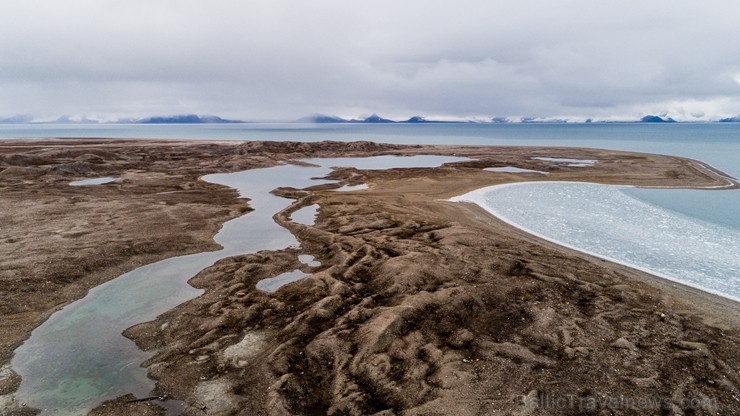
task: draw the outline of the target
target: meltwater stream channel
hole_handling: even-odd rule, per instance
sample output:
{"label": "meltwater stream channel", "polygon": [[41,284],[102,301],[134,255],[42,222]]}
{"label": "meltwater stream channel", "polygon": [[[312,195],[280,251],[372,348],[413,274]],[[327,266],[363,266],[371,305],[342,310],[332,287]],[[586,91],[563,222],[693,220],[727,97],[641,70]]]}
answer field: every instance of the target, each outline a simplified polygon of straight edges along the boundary
{"label": "meltwater stream channel", "polygon": [[120,334],[127,328],[148,321],[203,292],[188,285],[188,280],[219,259],[264,250],[279,250],[300,244],[290,232],[273,221],[273,215],[292,204],[291,200],[272,195],[269,191],[282,186],[301,188],[332,182],[321,178],[331,171],[330,167],[349,166],[361,169],[380,169],[436,166],[465,159],[456,157],[426,156],[402,157],[381,156],[365,158],[333,158],[304,160],[318,167],[286,165],[227,174],[206,175],[203,180],[236,188],[242,196],[249,198],[253,211],[225,223],[214,239],[223,247],[220,251],[198,253],[168,259],[140,267],[93,289],[83,298],[55,313],[32,333],[31,337],[15,351],[12,366],[23,379],[17,394],[18,401],[30,407],[42,409],[42,415],[84,415],[103,401],[131,393],[139,397],[147,397],[155,385],[140,364],[152,355],[138,349],[134,343]]}

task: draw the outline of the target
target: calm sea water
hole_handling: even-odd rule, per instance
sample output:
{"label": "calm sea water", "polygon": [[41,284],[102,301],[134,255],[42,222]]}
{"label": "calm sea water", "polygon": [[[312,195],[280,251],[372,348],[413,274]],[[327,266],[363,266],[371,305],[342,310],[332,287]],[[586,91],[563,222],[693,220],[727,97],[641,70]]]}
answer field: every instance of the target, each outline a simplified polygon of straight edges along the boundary
{"label": "calm sea water", "polygon": [[192,139],[219,140],[273,140],[306,141],[335,140],[341,141],[364,140],[403,144],[531,145],[557,145],[654,152],[699,158],[728,171],[734,171],[734,176],[740,176],[740,123],[670,124],[623,123],[613,124],[425,124],[303,124],[297,123],[269,124],[148,125],[0,125],[0,138],[46,138],[53,137]]}
{"label": "calm sea water", "polygon": [[[365,140],[402,144],[455,144],[478,145],[558,146],[586,147],[647,152],[682,156],[702,160],[735,177],[740,179],[740,123],[654,124],[636,123],[596,124],[303,124],[295,123],[273,124],[249,124],[151,125],[0,125],[0,138],[71,138],[76,137],[99,138],[146,138],[169,139],[308,141],[333,140],[342,141]],[[658,206],[727,227],[740,228],[740,192],[719,192],[676,190],[672,191],[638,189],[626,191],[633,197]]]}

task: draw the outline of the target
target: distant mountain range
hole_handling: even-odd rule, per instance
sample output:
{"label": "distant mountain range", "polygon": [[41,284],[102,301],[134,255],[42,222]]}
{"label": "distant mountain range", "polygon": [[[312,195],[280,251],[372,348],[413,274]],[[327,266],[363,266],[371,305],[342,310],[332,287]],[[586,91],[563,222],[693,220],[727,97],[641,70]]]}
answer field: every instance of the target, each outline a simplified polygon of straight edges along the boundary
{"label": "distant mountain range", "polygon": [[639,120],[644,123],[674,123],[676,122],[673,118],[669,117],[664,117],[653,115],[648,115],[644,117]]}
{"label": "distant mountain range", "polygon": [[462,123],[473,122],[471,121],[444,121],[428,120],[421,116],[414,116],[406,120],[398,121],[381,117],[377,114],[373,114],[363,119],[346,119],[339,117],[320,114],[314,114],[294,121],[297,123],[315,123],[319,124],[338,123],[356,123],[379,124],[384,124],[396,123],[400,124],[407,123]]}
{"label": "distant mountain range", "polygon": [[334,116],[330,116],[319,114],[315,114],[313,115],[307,116],[294,121],[296,123],[317,123],[321,124],[340,123],[345,123],[349,121],[339,117]]}
{"label": "distant mountain range", "polygon": [[[503,117],[495,117],[488,119],[450,120],[429,120],[418,114],[405,120],[395,120],[384,118],[376,114],[363,118],[357,118],[347,119],[336,116],[320,114],[315,114],[293,121],[297,123],[329,124],[334,123],[365,124],[423,124],[460,123],[523,124],[542,123],[555,124],[568,123],[653,123],[682,123],[666,115],[646,115],[638,120],[608,121],[578,120],[526,117],[509,118]],[[223,124],[246,123],[247,121],[227,119],[212,115],[183,114],[185,115],[161,116],[155,116],[136,119],[121,119],[114,121],[101,121],[85,118],[75,118],[64,116],[54,120],[39,121],[29,116],[21,115],[5,118],[0,118],[0,124]],[[698,121],[705,122],[740,123],[740,116],[724,118],[713,121]]]}
{"label": "distant mountain range", "polygon": [[[148,117],[136,120],[129,120],[125,122],[136,124],[218,124],[241,123],[245,121],[224,119],[217,116],[208,115],[206,116],[201,116],[193,114],[189,114],[187,115],[163,116]],[[123,122],[119,120],[119,123]]]}
{"label": "distant mountain range", "polygon": [[85,117],[79,118],[73,118],[66,116],[61,117],[55,120],[43,121],[37,121],[29,116],[15,116],[7,118],[0,118],[0,124],[212,124],[235,123],[245,123],[245,121],[224,119],[220,117],[209,115],[201,116],[193,114],[185,115],[163,116],[156,116],[137,119],[121,119],[110,122],[103,122],[96,120],[89,119]]}
{"label": "distant mountain range", "polygon": [[[583,121],[576,121],[564,119],[525,117],[512,119],[503,117],[494,117],[489,120],[474,120],[452,121],[428,120],[421,116],[414,116],[406,120],[402,120],[398,121],[384,118],[376,114],[370,116],[363,119],[346,119],[339,117],[320,114],[316,114],[293,121],[296,123],[313,123],[317,124],[340,123],[364,123],[371,124],[392,123],[401,124],[424,123],[481,123],[504,124],[527,124],[542,123],[542,124],[589,123],[680,123],[669,116],[647,115],[637,120],[611,121],[594,121],[590,118]],[[723,122],[740,122],[740,116],[736,117],[724,118],[716,121]]]}
{"label": "distant mountain range", "polygon": [[4,118],[0,118],[0,124],[23,124],[28,123],[32,121],[32,118],[28,116],[16,115],[16,116]]}

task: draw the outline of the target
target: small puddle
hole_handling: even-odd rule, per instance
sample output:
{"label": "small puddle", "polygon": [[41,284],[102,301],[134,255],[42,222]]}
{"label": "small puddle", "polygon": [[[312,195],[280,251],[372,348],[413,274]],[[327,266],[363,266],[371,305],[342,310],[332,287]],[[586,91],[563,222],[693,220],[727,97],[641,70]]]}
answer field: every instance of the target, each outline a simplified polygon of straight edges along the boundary
{"label": "small puddle", "polygon": [[515,167],[508,166],[504,167],[500,167],[484,168],[485,171],[493,172],[510,173],[533,173],[542,175],[546,175],[549,173],[540,171],[528,169],[519,168]]}
{"label": "small puddle", "polygon": [[70,186],[88,186],[99,185],[109,183],[114,181],[119,178],[113,177],[102,177],[100,178],[92,178],[74,181],[69,183]]}
{"label": "small puddle", "polygon": [[289,283],[300,280],[310,275],[299,270],[293,270],[295,271],[286,272],[272,278],[263,279],[257,282],[256,288],[265,292],[272,293],[276,291],[283,286]]}
{"label": "small puddle", "polygon": [[315,259],[315,257],[311,255],[299,255],[298,258],[300,262],[310,267],[317,267],[321,265],[321,263]]}
{"label": "small puddle", "polygon": [[361,184],[357,185],[346,185],[336,189],[334,189],[334,191],[339,192],[345,192],[356,191],[365,190],[369,188],[370,187],[366,184]]}
{"label": "small puddle", "polygon": [[307,206],[299,209],[295,211],[290,215],[290,219],[294,222],[305,225],[314,225],[318,214],[319,205],[315,204],[313,205]]}
{"label": "small puddle", "polygon": [[532,160],[538,160],[543,161],[554,162],[557,164],[563,164],[568,167],[588,167],[593,165],[598,161],[596,160],[564,158],[539,157],[533,157]]}

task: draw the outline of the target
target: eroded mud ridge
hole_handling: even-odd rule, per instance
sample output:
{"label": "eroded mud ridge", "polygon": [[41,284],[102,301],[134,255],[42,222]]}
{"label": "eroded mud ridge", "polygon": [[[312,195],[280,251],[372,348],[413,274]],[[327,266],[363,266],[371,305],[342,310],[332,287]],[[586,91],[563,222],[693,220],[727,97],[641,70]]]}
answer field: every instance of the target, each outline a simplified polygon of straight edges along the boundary
{"label": "eroded mud ridge", "polygon": [[[401,146],[361,142],[280,143],[266,142],[233,143],[99,140],[0,141],[0,285],[0,406],[12,405],[11,414],[34,414],[5,400],[20,382],[8,364],[13,349],[56,309],[83,296],[88,289],[143,264],[185,253],[215,249],[212,237],[222,222],[249,211],[248,202],[229,189],[198,180],[204,174],[265,167],[309,157],[433,154],[469,156],[477,160],[431,169],[401,169],[386,171],[336,170],[331,176],[347,185],[369,184],[369,189],[356,192],[333,192],[326,186],[309,191],[282,188],[275,192],[295,200],[293,206],[275,218],[299,238],[301,248],[225,259],[200,273],[191,283],[207,290],[204,295],[126,333],[143,348],[158,351],[148,364],[149,374],[158,380],[158,394],[186,401],[189,415],[237,414],[573,414],[737,414],[740,407],[737,304],[543,242],[507,226],[474,206],[440,201],[479,187],[524,180],[571,180],[657,186],[720,186],[727,182],[703,166],[684,159],[622,152],[560,148]],[[93,414],[162,414],[156,404],[124,396],[96,409]],[[255,290],[255,282],[297,269],[311,275],[269,294]],[[318,221],[311,227],[287,220],[292,211],[311,204],[320,205]],[[113,183],[90,187],[71,187],[69,181],[104,176],[117,177]],[[540,160],[533,157],[597,160],[594,166],[576,167]],[[487,173],[484,168],[507,166],[548,174]],[[310,267],[297,260],[303,254],[313,255],[322,265]]]}
{"label": "eroded mud ridge", "polygon": [[[0,279],[3,289],[0,293],[0,363],[5,363],[14,347],[27,336],[29,331],[57,307],[82,296],[90,288],[137,266],[175,255],[215,249],[212,237],[223,222],[248,210],[248,204],[232,189],[208,183],[197,178],[207,173],[228,172],[274,165],[285,158],[334,155],[337,151],[363,154],[393,149],[397,146],[368,143],[215,143],[107,140],[0,141],[0,220],[3,232],[0,242]],[[74,187],[68,185],[73,179],[113,176],[120,179],[104,186]]]}
{"label": "eroded mud ridge", "polygon": [[[282,191],[297,202],[276,218],[301,240],[301,249],[224,259],[195,277],[191,284],[206,289],[206,294],[126,333],[143,348],[159,351],[147,364],[161,394],[187,401],[190,414],[384,414],[430,415],[527,414],[736,414],[740,411],[740,371],[738,305],[534,239],[499,222],[474,206],[439,201],[468,189],[513,179],[479,171],[515,159],[515,152],[499,149],[479,161],[437,168],[375,172],[340,169],[332,175],[349,183],[370,183],[370,190],[352,193]],[[601,153],[601,164],[585,175],[575,170],[549,170],[553,177],[623,183],[629,180],[658,185],[681,177],[689,183],[707,181],[702,172],[682,168],[663,159],[616,157],[610,164]],[[313,275],[268,294],[255,289],[256,282],[297,268]],[[314,227],[289,222],[290,211],[316,202],[321,207]],[[313,254],[323,265],[312,269],[297,261],[298,254]],[[519,168],[549,169],[520,159]],[[570,157],[586,157],[590,152],[571,153]],[[615,169],[626,162],[633,170]]]}
{"label": "eroded mud ridge", "polygon": [[[287,159],[341,154],[362,155],[391,151],[398,147],[367,142],[343,143],[187,142],[132,140],[65,140],[20,140],[0,141],[0,302],[0,414],[5,410],[3,395],[16,389],[20,378],[8,367],[13,350],[42,322],[56,310],[81,297],[91,288],[142,265],[178,255],[218,249],[212,237],[224,222],[249,210],[247,200],[239,198],[236,190],[199,180],[201,175],[272,166]],[[71,181],[105,176],[117,178],[114,182],[96,186],[70,186]]]}

